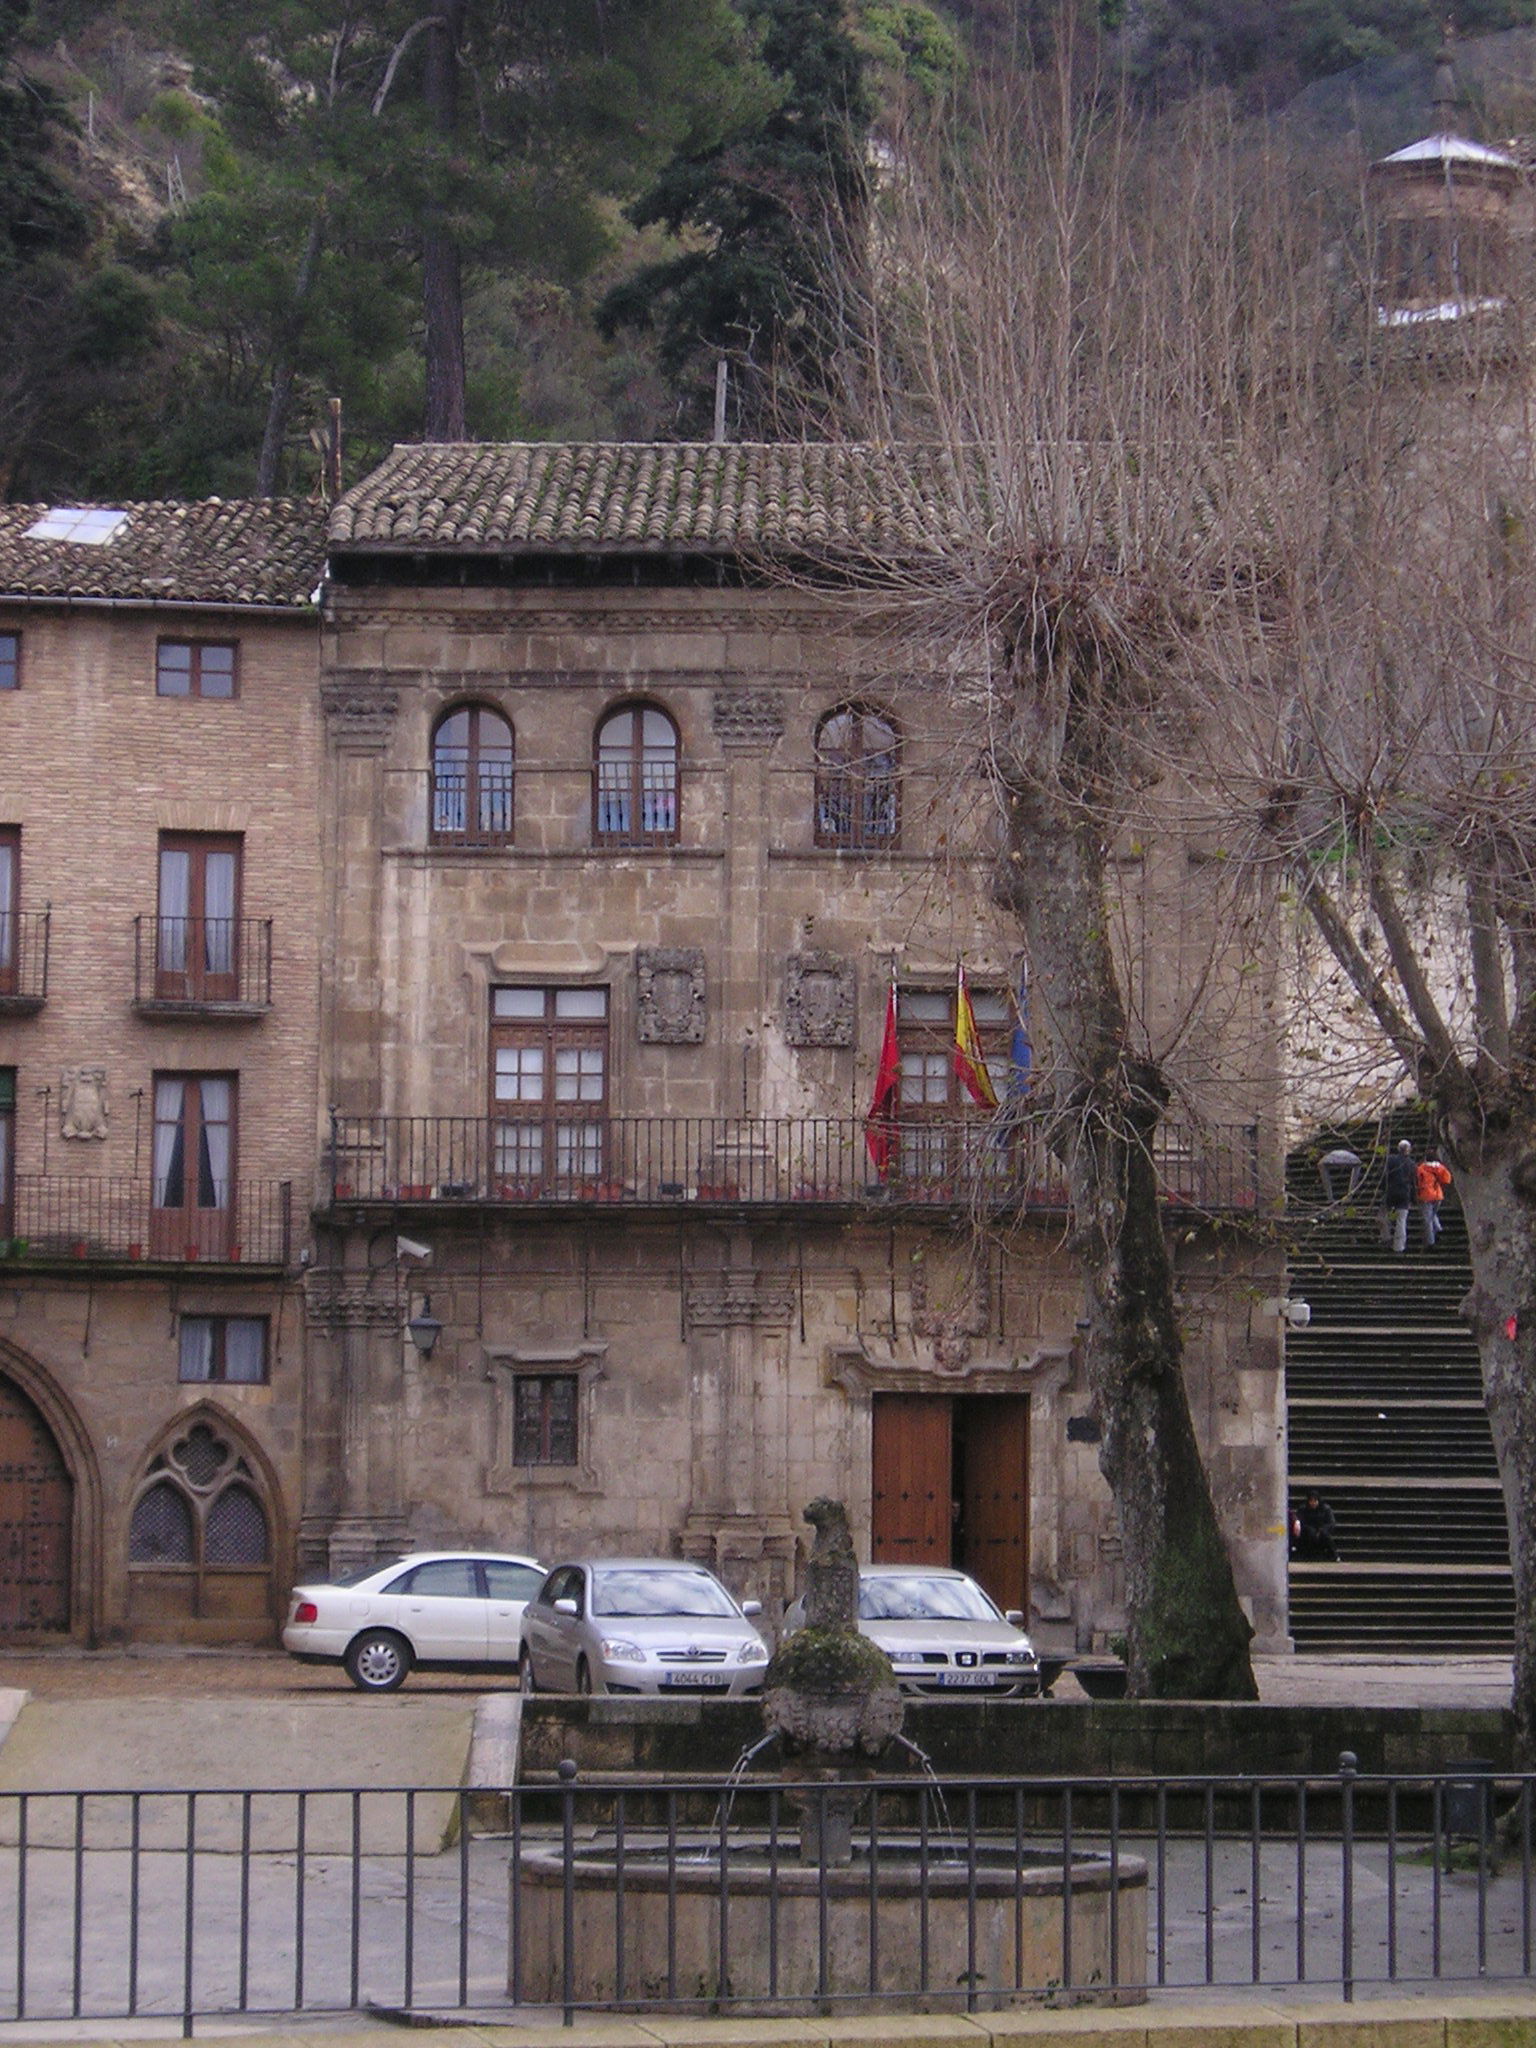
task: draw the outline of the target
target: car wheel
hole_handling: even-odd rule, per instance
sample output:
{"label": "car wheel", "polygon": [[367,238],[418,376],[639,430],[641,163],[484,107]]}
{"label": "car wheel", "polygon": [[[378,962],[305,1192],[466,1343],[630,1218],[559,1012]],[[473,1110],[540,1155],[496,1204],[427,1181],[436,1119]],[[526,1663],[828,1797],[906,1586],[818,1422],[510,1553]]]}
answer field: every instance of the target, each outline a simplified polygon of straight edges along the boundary
{"label": "car wheel", "polygon": [[519,1690],[522,1695],[531,1696],[538,1691],[535,1677],[532,1657],[526,1645],[520,1651],[518,1664]]}
{"label": "car wheel", "polygon": [[346,1671],[354,1686],[368,1692],[386,1692],[396,1690],[402,1685],[412,1666],[412,1652],[402,1636],[388,1630],[372,1630],[361,1634],[349,1645],[343,1661]]}
{"label": "car wheel", "polygon": [[595,1690],[589,1665],[584,1655],[578,1658],[575,1673],[575,1684],[577,1693],[581,1695],[591,1695]]}

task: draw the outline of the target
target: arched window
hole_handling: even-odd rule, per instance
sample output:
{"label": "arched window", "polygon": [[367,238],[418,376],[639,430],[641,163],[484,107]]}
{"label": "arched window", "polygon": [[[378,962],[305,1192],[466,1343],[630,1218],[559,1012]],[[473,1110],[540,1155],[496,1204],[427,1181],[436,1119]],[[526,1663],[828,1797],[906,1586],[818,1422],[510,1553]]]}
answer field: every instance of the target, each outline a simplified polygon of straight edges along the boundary
{"label": "arched window", "polygon": [[501,714],[485,706],[467,705],[453,710],[440,720],[433,733],[430,808],[432,841],[465,845],[507,844],[513,837],[513,782],[514,746],[512,726]]}
{"label": "arched window", "polygon": [[666,713],[652,706],[634,705],[611,712],[597,728],[594,782],[594,838],[598,844],[640,847],[676,843],[679,823],[679,741],[676,727]]}
{"label": "arched window", "polygon": [[878,849],[896,846],[899,834],[898,767],[899,737],[892,721],[879,710],[856,704],[837,707],[821,720],[815,735],[815,843],[822,846]]}
{"label": "arched window", "polygon": [[130,1517],[128,1540],[131,1614],[152,1636],[162,1628],[184,1628],[213,1640],[248,1640],[263,1633],[270,1622],[273,1587],[271,1528],[255,1471],[228,1436],[207,1419],[198,1418],[150,1461]]}

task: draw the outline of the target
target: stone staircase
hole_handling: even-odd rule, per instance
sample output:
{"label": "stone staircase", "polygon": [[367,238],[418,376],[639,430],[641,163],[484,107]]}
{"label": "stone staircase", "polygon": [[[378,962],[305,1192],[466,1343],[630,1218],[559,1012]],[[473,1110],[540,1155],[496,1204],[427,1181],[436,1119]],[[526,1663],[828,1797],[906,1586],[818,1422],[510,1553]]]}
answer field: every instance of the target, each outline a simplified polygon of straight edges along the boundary
{"label": "stone staircase", "polygon": [[1379,1238],[1380,1159],[1387,1144],[1408,1135],[1422,1157],[1429,1137],[1424,1126],[1403,1120],[1341,1133],[1370,1169],[1351,1202],[1326,1208],[1314,1161],[1339,1135],[1294,1154],[1288,1164],[1289,1292],[1312,1306],[1311,1325],[1286,1337],[1291,1506],[1313,1488],[1334,1508],[1339,1561],[1290,1563],[1290,1628],[1298,1650],[1503,1651],[1512,1643],[1512,1593],[1504,1512],[1474,1344],[1457,1311],[1470,1282],[1464,1223],[1453,1191],[1443,1206],[1444,1235],[1426,1252],[1413,1210],[1406,1255],[1394,1255]]}

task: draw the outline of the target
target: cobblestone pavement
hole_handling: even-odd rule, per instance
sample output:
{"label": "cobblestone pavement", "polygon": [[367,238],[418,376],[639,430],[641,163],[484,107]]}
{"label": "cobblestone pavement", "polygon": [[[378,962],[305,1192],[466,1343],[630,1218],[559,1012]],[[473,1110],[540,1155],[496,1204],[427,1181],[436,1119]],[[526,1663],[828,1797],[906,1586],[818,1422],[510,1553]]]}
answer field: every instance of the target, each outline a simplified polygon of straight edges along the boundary
{"label": "cobblestone pavement", "polygon": [[[330,1693],[346,1696],[353,1691],[338,1666],[301,1664],[275,1649],[219,1652],[138,1648],[89,1652],[68,1649],[42,1654],[0,1651],[0,1686],[21,1688],[40,1698],[253,1695],[267,1697],[294,1697]],[[1279,1705],[1498,1707],[1508,1703],[1511,1665],[1508,1657],[1327,1657],[1258,1658],[1255,1665],[1263,1701]],[[511,1672],[470,1674],[418,1672],[407,1683],[412,1695],[479,1693],[515,1686]],[[1056,1696],[1064,1701],[1083,1695],[1067,1673],[1057,1683]]]}

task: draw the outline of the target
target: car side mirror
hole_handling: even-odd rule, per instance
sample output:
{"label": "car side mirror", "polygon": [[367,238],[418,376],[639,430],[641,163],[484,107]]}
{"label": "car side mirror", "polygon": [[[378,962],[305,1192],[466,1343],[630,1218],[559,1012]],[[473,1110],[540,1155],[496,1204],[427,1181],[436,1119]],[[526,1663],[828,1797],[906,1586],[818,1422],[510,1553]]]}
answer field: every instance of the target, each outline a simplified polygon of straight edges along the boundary
{"label": "car side mirror", "polygon": [[580,1610],[578,1602],[572,1598],[567,1596],[558,1598],[553,1603],[554,1612],[571,1617],[579,1617]]}
{"label": "car side mirror", "polygon": [[754,1599],[749,1599],[741,1602],[741,1612],[748,1618],[756,1618],[762,1614],[763,1610],[761,1601]]}
{"label": "car side mirror", "polygon": [[1007,1610],[1004,1617],[1007,1623],[1014,1627],[1022,1629],[1024,1625],[1025,1617],[1021,1610]]}

